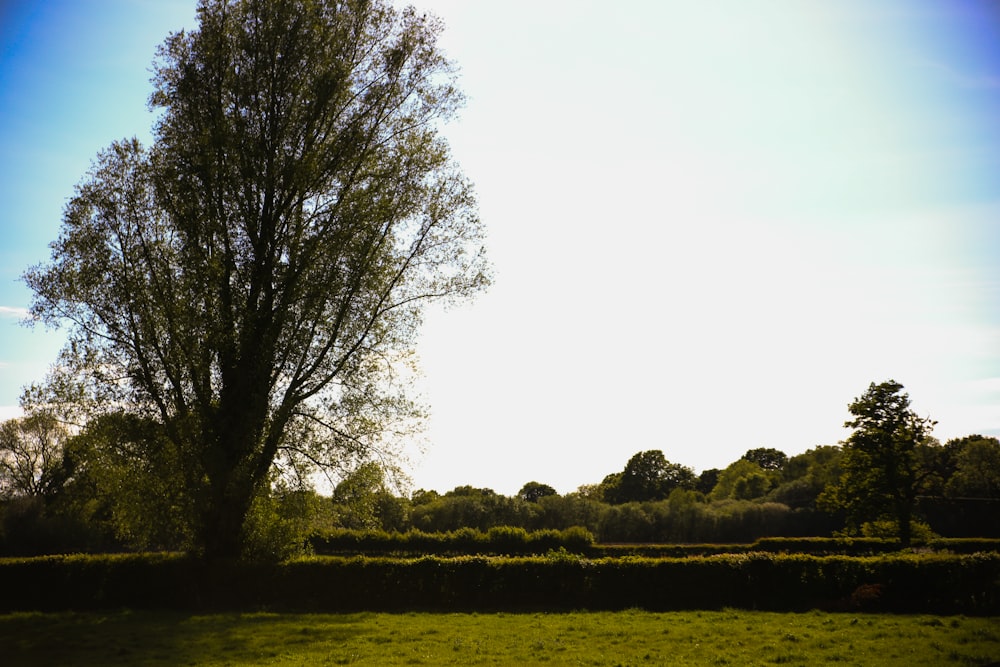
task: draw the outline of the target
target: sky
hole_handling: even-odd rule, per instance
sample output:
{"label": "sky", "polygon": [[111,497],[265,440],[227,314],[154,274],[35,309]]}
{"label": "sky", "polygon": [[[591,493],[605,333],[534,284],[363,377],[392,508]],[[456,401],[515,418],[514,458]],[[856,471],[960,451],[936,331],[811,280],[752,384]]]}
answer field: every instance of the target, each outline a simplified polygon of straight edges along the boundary
{"label": "sky", "polygon": [[[750,448],[773,447],[792,455],[846,438],[847,405],[873,382],[902,382],[919,413],[937,420],[936,438],[1000,434],[1000,7],[994,2],[895,0],[543,1],[416,0],[447,25],[440,45],[459,65],[468,102],[459,119],[443,129],[456,159],[477,188],[496,280],[490,291],[463,307],[428,309],[417,348],[424,372],[419,387],[432,412],[421,448],[410,449],[411,487],[444,491],[467,484],[514,495],[528,480],[550,484],[563,494],[622,469],[633,453],[653,449],[697,471],[728,466]],[[46,3],[0,0],[0,418],[15,415],[22,385],[42,379],[62,343],[61,333],[19,324],[32,297],[18,277],[30,266],[46,260],[66,202],[100,150],[121,137],[150,141],[149,70],[156,48],[170,31],[195,27],[195,0],[52,0]]]}

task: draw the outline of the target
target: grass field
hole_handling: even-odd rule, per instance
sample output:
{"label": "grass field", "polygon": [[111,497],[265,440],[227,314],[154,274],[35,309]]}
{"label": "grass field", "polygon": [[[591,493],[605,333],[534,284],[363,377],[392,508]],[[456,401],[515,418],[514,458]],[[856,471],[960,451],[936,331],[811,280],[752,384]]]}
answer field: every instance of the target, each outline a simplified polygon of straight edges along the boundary
{"label": "grass field", "polygon": [[27,613],[0,615],[0,662],[5,665],[427,665],[791,665],[948,665],[981,666],[1000,659],[1000,618],[811,613],[799,614],[734,611],[651,613],[644,612],[540,614],[391,614],[371,613],[342,615],[250,614],[195,615],[161,612],[66,613],[49,614]]}

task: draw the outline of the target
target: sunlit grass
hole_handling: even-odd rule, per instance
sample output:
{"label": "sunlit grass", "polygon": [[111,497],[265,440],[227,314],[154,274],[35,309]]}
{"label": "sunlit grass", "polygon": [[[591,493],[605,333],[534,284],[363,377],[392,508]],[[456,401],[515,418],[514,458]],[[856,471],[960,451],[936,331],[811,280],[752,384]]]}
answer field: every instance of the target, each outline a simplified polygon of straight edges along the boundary
{"label": "sunlit grass", "polygon": [[175,613],[122,611],[112,613],[0,614],[0,642],[3,665],[536,665],[941,665],[979,666],[1000,659],[1000,620],[993,618],[834,614],[815,612],[801,614],[734,611],[655,613],[647,612],[538,614],[391,614],[307,615],[266,613],[197,615]]}

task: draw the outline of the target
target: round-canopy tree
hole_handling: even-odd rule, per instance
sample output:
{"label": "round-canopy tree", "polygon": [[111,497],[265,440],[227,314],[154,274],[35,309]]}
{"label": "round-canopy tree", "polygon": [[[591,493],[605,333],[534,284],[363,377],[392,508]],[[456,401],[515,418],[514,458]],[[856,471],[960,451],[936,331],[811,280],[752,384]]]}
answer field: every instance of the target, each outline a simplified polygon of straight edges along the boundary
{"label": "round-canopy tree", "polygon": [[932,419],[918,416],[910,407],[910,398],[900,383],[890,380],[877,384],[872,382],[867,391],[847,406],[853,417],[844,426],[855,429],[843,444],[843,453],[840,460],[841,474],[839,481],[826,489],[820,498],[821,504],[831,509],[843,509],[846,513],[850,529],[855,529],[863,522],[888,517],[896,522],[901,542],[908,547],[912,537],[913,514],[922,474],[917,451],[936,423]]}
{"label": "round-canopy tree", "polygon": [[276,462],[327,465],[346,455],[365,455],[394,416],[414,407],[387,381],[389,369],[409,347],[425,302],[473,295],[489,282],[472,188],[453,163],[436,127],[462,103],[451,65],[435,46],[440,22],[410,9],[395,11],[386,0],[200,0],[197,31],[171,34],[159,50],[150,105],[161,110],[151,149],[129,139],[104,150],[68,205],[50,264],[29,269],[24,278],[35,294],[31,313],[46,323],[71,323],[69,341],[61,362],[65,375],[80,378],[91,406],[122,407],[159,421],[178,452],[197,511],[195,531],[201,548],[209,559],[239,556],[245,520],[255,495],[265,489]]}
{"label": "round-canopy tree", "polygon": [[623,471],[615,478],[605,480],[609,487],[605,497],[612,503],[642,502],[666,499],[675,488],[692,489],[698,481],[692,470],[684,465],[669,462],[661,450],[649,450],[638,453],[631,457]]}

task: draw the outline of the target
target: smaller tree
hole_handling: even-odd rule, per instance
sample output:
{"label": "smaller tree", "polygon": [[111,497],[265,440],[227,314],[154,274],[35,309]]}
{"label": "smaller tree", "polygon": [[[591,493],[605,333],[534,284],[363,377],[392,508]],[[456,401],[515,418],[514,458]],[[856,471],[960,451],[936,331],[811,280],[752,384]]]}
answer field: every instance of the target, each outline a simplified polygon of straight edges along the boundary
{"label": "smaller tree", "polygon": [[377,463],[369,461],[360,465],[357,469],[346,476],[334,489],[332,501],[337,511],[339,524],[344,528],[361,529],[398,529],[405,517],[405,510],[402,505],[402,500],[395,497],[389,489],[384,468]]}
{"label": "smaller tree", "polygon": [[755,463],[763,470],[774,470],[779,471],[783,469],[788,460],[787,455],[779,450],[772,448],[756,448],[747,451],[742,458],[748,461]]}
{"label": "smaller tree", "polygon": [[[635,454],[629,461],[617,480],[617,485],[609,501],[617,503],[638,502],[666,499],[675,488],[693,489],[698,481],[692,469],[685,466],[669,462],[661,450],[649,450]],[[606,477],[605,484],[609,481]]]}
{"label": "smaller tree", "polygon": [[440,500],[441,496],[436,490],[426,490],[421,488],[415,491],[411,494],[411,501],[412,505],[417,506],[431,503]]}
{"label": "smaller tree", "polygon": [[763,470],[760,465],[745,458],[742,458],[733,463],[720,473],[716,486],[712,490],[709,497],[713,500],[723,500],[727,499],[744,500],[750,500],[764,496],[774,485],[773,477],[776,473]]}
{"label": "smaller tree", "polygon": [[1000,441],[995,437],[970,436],[957,441],[955,448],[955,472],[947,482],[946,491],[951,497],[962,497],[1000,499]]}
{"label": "smaller tree", "polygon": [[626,501],[620,499],[620,488],[623,472],[616,472],[606,475],[604,479],[591,490],[584,491],[582,486],[581,491],[586,495],[600,501],[611,504],[615,504]]}
{"label": "smaller tree", "polygon": [[715,487],[718,482],[720,475],[723,472],[717,468],[711,468],[701,472],[696,481],[695,490],[707,496]]}
{"label": "smaller tree", "polygon": [[0,498],[23,496],[50,498],[60,489],[66,478],[63,462],[65,446],[70,437],[69,431],[52,415],[46,412],[37,412],[24,417],[7,420],[0,425]]}
{"label": "smaller tree", "polygon": [[518,498],[526,502],[537,503],[541,498],[549,496],[557,495],[557,491],[552,487],[546,484],[532,481],[525,484],[518,493]]}
{"label": "smaller tree", "polygon": [[137,549],[185,549],[191,546],[199,498],[186,492],[193,487],[184,475],[188,469],[179,461],[186,455],[165,434],[163,426],[154,420],[121,412],[105,414],[91,421],[69,444],[67,451],[73,477],[72,490],[78,501],[86,497],[100,508],[116,538],[129,547]]}
{"label": "smaller tree", "polygon": [[900,383],[890,380],[879,384],[871,383],[867,392],[848,405],[853,418],[844,424],[854,430],[843,445],[843,455],[840,462],[842,473],[839,481],[825,492],[821,498],[824,505],[846,510],[849,530],[857,530],[863,522],[889,517],[896,521],[901,542],[906,546],[911,542],[913,514],[921,473],[917,452],[918,447],[927,437],[935,422],[918,416],[910,407],[910,400]]}

